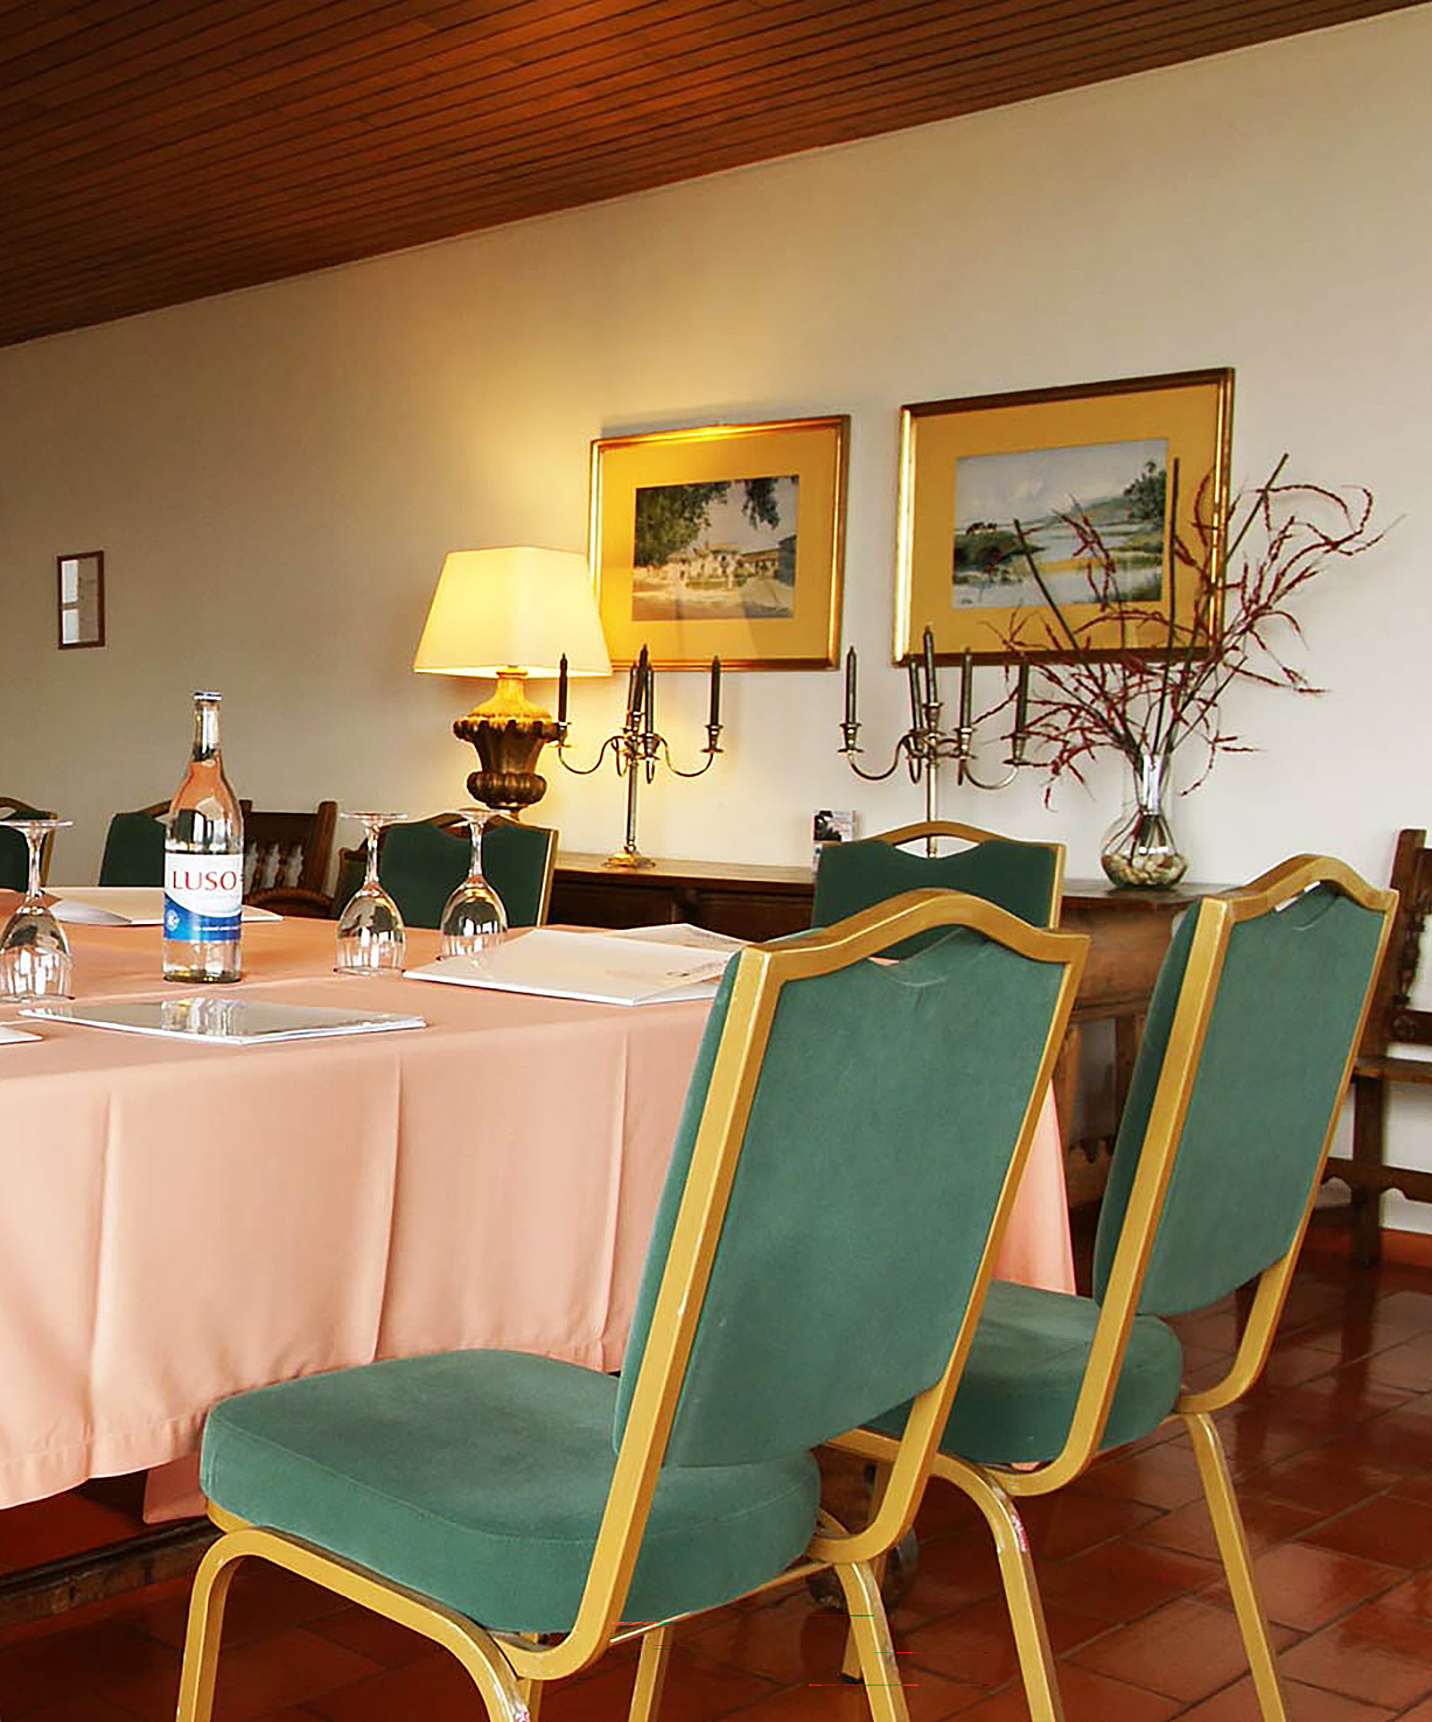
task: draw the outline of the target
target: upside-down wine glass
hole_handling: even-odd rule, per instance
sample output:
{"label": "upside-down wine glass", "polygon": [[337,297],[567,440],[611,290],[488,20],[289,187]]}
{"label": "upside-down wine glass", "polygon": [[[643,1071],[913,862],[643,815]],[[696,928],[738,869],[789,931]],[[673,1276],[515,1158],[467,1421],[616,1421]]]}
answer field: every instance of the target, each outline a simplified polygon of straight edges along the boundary
{"label": "upside-down wine glass", "polygon": [[471,857],[468,875],[449,898],[443,910],[440,923],[440,956],[473,956],[499,942],[507,930],[507,917],[501,898],[484,877],[482,869],[482,845],[484,829],[495,814],[489,809],[470,806],[454,810],[468,825],[471,841]]}
{"label": "upside-down wine glass", "polygon": [[365,880],[344,907],[337,925],[335,970],[340,973],[372,973],[402,970],[405,948],[405,927],[397,905],[378,880],[379,835],[386,826],[406,821],[407,814],[366,812],[345,812],[343,816],[361,821],[365,829],[367,850]]}
{"label": "upside-down wine glass", "polygon": [[46,835],[73,822],[59,819],[17,819],[2,822],[23,835],[28,845],[28,883],[26,893],[0,933],[0,999],[34,1003],[46,998],[71,997],[72,959],[66,936],[44,901],[40,880],[42,844]]}

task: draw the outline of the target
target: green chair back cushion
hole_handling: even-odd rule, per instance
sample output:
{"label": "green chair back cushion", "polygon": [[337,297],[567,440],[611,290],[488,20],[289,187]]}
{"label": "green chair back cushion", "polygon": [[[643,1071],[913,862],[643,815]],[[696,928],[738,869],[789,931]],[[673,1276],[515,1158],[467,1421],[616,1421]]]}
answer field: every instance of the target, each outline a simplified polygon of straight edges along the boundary
{"label": "green chair back cushion", "polygon": [[0,888],[24,891],[28,883],[28,848],[23,836],[16,831],[0,829]]}
{"label": "green chair back cushion", "polygon": [[[815,880],[812,924],[822,928],[906,891],[935,887],[958,890],[993,903],[1033,925],[1043,927],[1051,923],[1058,854],[1054,846],[991,838],[958,853],[933,857],[912,853],[879,838],[824,846],[820,853]],[[902,955],[928,941],[928,937],[907,942]]]}
{"label": "green chair back cushion", "polygon": [[[437,928],[447,899],[467,875],[472,850],[467,836],[448,833],[427,821],[392,826],[384,835],[380,859],[380,879],[397,904],[407,926]],[[492,825],[483,835],[483,873],[504,904],[510,927],[535,927],[541,920],[555,834],[549,829],[504,822]],[[362,862],[347,862],[340,876],[334,905],[339,912],[362,881]]]}
{"label": "green chair back cushion", "polygon": [[[948,1357],[954,1322],[965,1307],[1052,1020],[1061,966],[1028,960],[970,930],[953,929],[901,963],[863,961],[827,975],[786,983],[776,1005],[729,1204],[666,1455],[676,1465],[741,1465],[810,1447],[911,1397],[936,1380]],[[616,1427],[620,1437],[644,1347],[725,1014],[734,962],[710,1017],[658,1211],[623,1368]]]}
{"label": "green chair back cushion", "polygon": [[[1273,911],[1233,925],[1141,1296],[1140,1310],[1164,1316],[1205,1307],[1257,1275],[1287,1251],[1302,1219],[1374,966],[1383,917],[1322,884]],[[1178,926],[1156,986],[1110,1171],[1096,1243],[1095,1292],[1103,1296],[1138,1163],[1196,924],[1193,912]]]}
{"label": "green chair back cushion", "polygon": [[159,818],[140,812],[127,812],[113,816],[108,829],[99,875],[99,885],[120,887],[163,886],[165,877],[165,849],[166,827]]}

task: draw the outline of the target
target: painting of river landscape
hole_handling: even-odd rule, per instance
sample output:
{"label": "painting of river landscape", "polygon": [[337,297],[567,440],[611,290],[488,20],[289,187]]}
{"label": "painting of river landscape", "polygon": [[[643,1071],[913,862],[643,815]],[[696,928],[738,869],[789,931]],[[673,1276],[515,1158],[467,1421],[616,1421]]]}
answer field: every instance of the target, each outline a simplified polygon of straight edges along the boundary
{"label": "painting of river landscape", "polygon": [[636,488],[630,614],[632,622],[779,620],[794,616],[799,475],[786,474],[640,487]]}
{"label": "painting of river landscape", "polygon": [[1156,602],[1164,597],[1168,439],[1145,439],[961,456],[956,459],[951,605],[956,609],[1040,607],[1044,600],[1015,537],[1014,522],[1019,521],[1048,589],[1060,604],[1089,601],[1088,560],[1077,555],[1078,540],[1064,516],[1081,515],[1096,529],[1112,559],[1112,582],[1123,600]]}

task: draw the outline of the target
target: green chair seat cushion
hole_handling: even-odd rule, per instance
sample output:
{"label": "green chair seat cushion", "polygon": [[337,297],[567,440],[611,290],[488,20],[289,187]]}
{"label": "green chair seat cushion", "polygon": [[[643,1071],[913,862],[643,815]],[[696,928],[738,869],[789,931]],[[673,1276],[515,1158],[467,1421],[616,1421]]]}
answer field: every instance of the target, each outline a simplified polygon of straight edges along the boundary
{"label": "green chair seat cushion", "polygon": [[[201,1482],[211,1501],[246,1520],[296,1535],[427,1595],[497,1631],[564,1631],[575,1617],[615,1463],[611,1436],[617,1385],[613,1377],[539,1356],[503,1351],[464,1351],[393,1361],[303,1378],[243,1394],[218,1404],[208,1416],[202,1447]],[[662,1469],[624,1616],[644,1620],[719,1605],[776,1575],[804,1551],[815,1529],[820,1481],[813,1456],[803,1452],[754,1465]]]}
{"label": "green chair seat cushion", "polygon": [[[1067,1437],[1101,1307],[1091,1299],[995,1280],[990,1287],[941,1444],[946,1453],[986,1464],[1047,1461],[1056,1456]],[[1181,1346],[1171,1327],[1154,1316],[1139,1316],[1132,1325],[1126,1356],[1101,1445],[1111,1448],[1148,1434],[1168,1415],[1179,1393],[1183,1366]],[[908,1405],[884,1414],[871,1426],[895,1435],[903,1428]]]}

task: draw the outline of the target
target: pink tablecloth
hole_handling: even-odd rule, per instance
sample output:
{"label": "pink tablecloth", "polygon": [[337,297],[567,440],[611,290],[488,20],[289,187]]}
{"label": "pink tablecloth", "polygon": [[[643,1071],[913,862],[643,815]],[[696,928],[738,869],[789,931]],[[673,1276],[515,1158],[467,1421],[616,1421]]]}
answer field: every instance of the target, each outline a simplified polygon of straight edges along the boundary
{"label": "pink tablecloth", "polygon": [[[245,929],[245,993],[421,1013],[427,1030],[256,1048],[218,1048],[46,1025],[42,1044],[0,1047],[0,1506],[40,1497],[94,1476],[158,1466],[192,1451],[208,1404],[241,1387],[371,1359],[468,1345],[531,1349],[607,1370],[619,1362],[655,1202],[705,1015],[700,1003],[627,1009],[331,974],[332,926],[291,921]],[[1059,1140],[1048,1109],[999,1271],[1037,1284],[1072,1285]],[[161,991],[155,929],[82,930],[74,938],[77,992],[84,998]],[[409,960],[425,960],[433,935],[412,934]]]}

